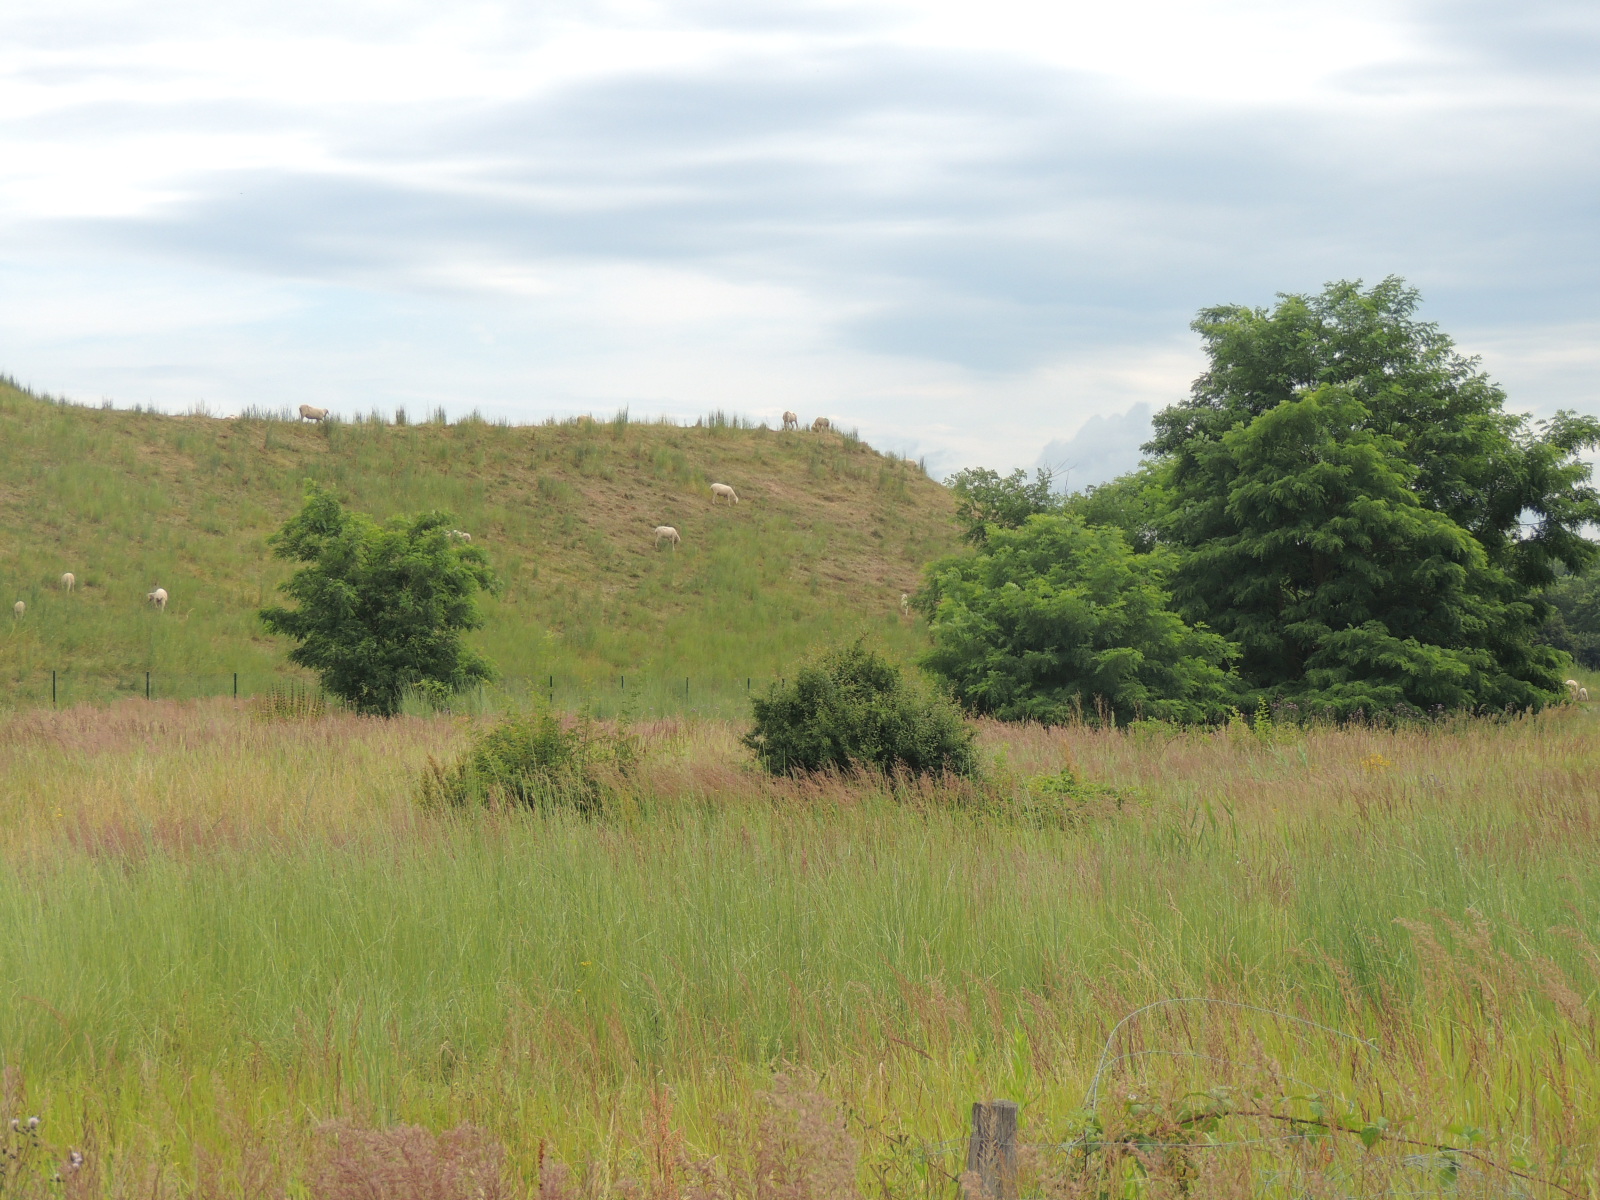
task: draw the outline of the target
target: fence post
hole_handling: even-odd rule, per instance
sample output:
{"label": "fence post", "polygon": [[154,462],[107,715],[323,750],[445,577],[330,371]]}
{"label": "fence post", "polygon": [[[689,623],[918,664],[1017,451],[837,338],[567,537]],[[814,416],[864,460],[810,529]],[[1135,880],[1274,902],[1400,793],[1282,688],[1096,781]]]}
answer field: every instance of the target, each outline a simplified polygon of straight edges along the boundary
{"label": "fence post", "polygon": [[1008,1100],[993,1100],[988,1102],[974,1102],[972,1110],[972,1130],[966,1171],[978,1175],[982,1195],[997,1200],[1017,1200],[1017,1155],[1018,1105]]}
{"label": "fence post", "polygon": [[151,673],[147,670],[145,673],[145,692],[147,701],[151,699]]}
{"label": "fence post", "polygon": [[57,671],[52,669],[52,704],[54,707],[57,703]]}
{"label": "fence post", "polygon": [[232,678],[232,691],[234,700],[238,700],[238,673],[234,671]]}

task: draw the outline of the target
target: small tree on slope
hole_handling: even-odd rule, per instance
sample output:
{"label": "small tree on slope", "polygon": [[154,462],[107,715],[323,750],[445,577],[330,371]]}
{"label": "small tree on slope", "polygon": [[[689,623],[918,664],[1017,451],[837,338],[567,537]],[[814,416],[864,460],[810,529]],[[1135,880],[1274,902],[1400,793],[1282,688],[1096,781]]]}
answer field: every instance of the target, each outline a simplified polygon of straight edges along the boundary
{"label": "small tree on slope", "polygon": [[474,593],[498,586],[482,549],[450,537],[451,515],[437,511],[392,519],[381,526],[363,514],[347,512],[330,493],[312,483],[301,511],[270,539],[277,557],[306,564],[279,588],[299,604],[297,608],[264,608],[259,615],[269,630],[297,640],[289,660],[317,672],[324,687],[360,712],[381,715],[396,714],[406,688],[419,687],[447,695],[494,676],[493,666],[463,643],[462,634],[483,624]]}

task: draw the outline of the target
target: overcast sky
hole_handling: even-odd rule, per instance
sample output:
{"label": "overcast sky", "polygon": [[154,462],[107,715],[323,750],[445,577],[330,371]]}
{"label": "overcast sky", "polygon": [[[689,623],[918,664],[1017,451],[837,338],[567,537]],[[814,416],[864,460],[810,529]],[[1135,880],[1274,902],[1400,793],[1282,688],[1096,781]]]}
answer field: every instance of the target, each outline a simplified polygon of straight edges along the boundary
{"label": "overcast sky", "polygon": [[0,372],[78,400],[226,411],[309,402],[342,412],[443,407],[526,420],[582,412],[688,416],[719,408],[774,422],[785,407],[857,427],[873,444],[926,456],[933,470],[1050,462],[1074,468],[1073,485],[1133,464],[1152,409],[1182,398],[1201,358],[1188,322],[1202,304],[1271,304],[1275,293],[1400,273],[1424,291],[1425,313],[1479,355],[1519,408],[1600,407],[1600,3],[1531,0],[1426,4],[1260,0],[725,2],[491,3],[319,0],[8,0],[0,9]]}

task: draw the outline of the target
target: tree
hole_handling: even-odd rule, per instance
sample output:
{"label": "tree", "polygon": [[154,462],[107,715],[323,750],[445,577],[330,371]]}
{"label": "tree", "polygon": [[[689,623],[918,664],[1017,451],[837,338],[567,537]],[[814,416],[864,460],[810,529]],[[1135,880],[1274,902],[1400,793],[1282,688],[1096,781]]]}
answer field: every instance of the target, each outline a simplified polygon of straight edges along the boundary
{"label": "tree", "polygon": [[1025,471],[1020,468],[1003,477],[988,468],[967,468],[953,475],[948,484],[957,496],[956,518],[965,527],[963,537],[974,544],[982,544],[991,528],[1018,528],[1033,514],[1051,511],[1059,507],[1060,500],[1052,494],[1053,472],[1044,468],[1038,468],[1034,482],[1029,483]]}
{"label": "tree", "polygon": [[1138,469],[1108,482],[1065,497],[1060,508],[1063,513],[1081,517],[1089,526],[1111,526],[1121,530],[1135,553],[1148,553],[1158,542],[1162,522],[1170,506],[1170,490],[1166,481],[1171,469],[1165,464],[1146,464]]}
{"label": "tree", "polygon": [[1332,283],[1318,296],[1284,295],[1272,311],[1229,306],[1204,310],[1194,323],[1211,360],[1188,401],[1157,414],[1151,451],[1165,468],[1172,493],[1160,537],[1180,553],[1172,588],[1180,612],[1237,640],[1240,676],[1262,695],[1289,696],[1343,712],[1376,706],[1536,706],[1559,695],[1562,657],[1535,642],[1550,606],[1541,593],[1562,566],[1581,571],[1597,554],[1581,527],[1600,518],[1600,501],[1576,452],[1600,443],[1600,422],[1566,413],[1539,425],[1503,410],[1505,395],[1434,325],[1414,320],[1418,293],[1392,278],[1365,292],[1358,283]]}
{"label": "tree", "polygon": [[438,511],[394,518],[381,526],[363,514],[347,512],[330,493],[311,483],[302,510],[269,540],[277,557],[306,564],[279,588],[298,603],[298,608],[270,607],[259,614],[269,630],[297,640],[289,660],[317,672],[325,688],[361,712],[385,715],[397,713],[405,689],[419,687],[445,695],[494,677],[493,666],[463,643],[462,634],[482,625],[474,593],[498,586],[482,549],[451,537],[452,516]]}
{"label": "tree", "polygon": [[767,697],[753,700],[754,726],[742,739],[771,774],[792,774],[831,768],[848,772],[865,765],[885,771],[904,770],[917,774],[972,774],[977,767],[973,732],[965,726],[959,709],[907,679],[901,667],[861,641],[827,651],[798,670],[792,683],[773,687]]}
{"label": "tree", "polygon": [[1172,558],[1164,551],[1135,555],[1120,528],[1089,526],[1081,516],[1034,515],[1018,530],[993,530],[978,554],[931,563],[916,603],[929,615],[934,644],[921,660],[925,667],[949,682],[958,700],[970,709],[1005,719],[1031,719],[1053,724],[1102,712],[1120,722],[1143,716],[1183,722],[1202,722],[1222,716],[1233,698],[1227,664],[1231,649],[1216,633],[1187,625],[1171,608],[1165,580]]}
{"label": "tree", "polygon": [[1600,669],[1600,571],[1592,570],[1585,574],[1565,574],[1547,591],[1546,598],[1554,608],[1542,631],[1543,639],[1549,644],[1572,655],[1575,660],[1591,670]]}

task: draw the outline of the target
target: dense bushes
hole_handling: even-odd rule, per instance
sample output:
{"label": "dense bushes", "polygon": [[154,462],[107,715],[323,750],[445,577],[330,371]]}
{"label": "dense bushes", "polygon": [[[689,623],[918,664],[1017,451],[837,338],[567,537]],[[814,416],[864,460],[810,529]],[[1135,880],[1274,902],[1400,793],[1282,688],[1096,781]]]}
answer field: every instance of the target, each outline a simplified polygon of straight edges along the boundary
{"label": "dense bushes", "polygon": [[790,774],[831,768],[850,772],[862,766],[921,774],[971,775],[978,765],[972,738],[958,708],[905,677],[901,668],[860,641],[828,651],[801,668],[791,684],[773,687],[768,696],[753,701],[755,727],[741,740],[773,774]]}
{"label": "dense bushes", "polygon": [[930,615],[933,644],[921,662],[951,684],[957,699],[971,710],[1009,720],[1029,719],[1054,724],[1082,718],[1127,722],[1141,716],[1188,723],[1211,721],[1224,717],[1233,698],[1227,668],[1231,648],[1216,634],[1189,625],[1171,609],[1165,580],[1169,557],[1163,551],[1135,555],[1119,528],[1091,528],[1078,516],[1034,515],[1020,529],[992,529],[978,554],[948,558],[931,565],[917,604]]}
{"label": "dense bushes", "polygon": [[636,756],[633,740],[624,729],[606,730],[585,719],[570,725],[549,711],[509,717],[475,734],[469,748],[449,768],[431,760],[421,782],[421,800],[425,807],[444,808],[478,805],[518,805],[543,811],[567,807],[585,813],[596,811],[604,801],[606,776],[626,773]]}

